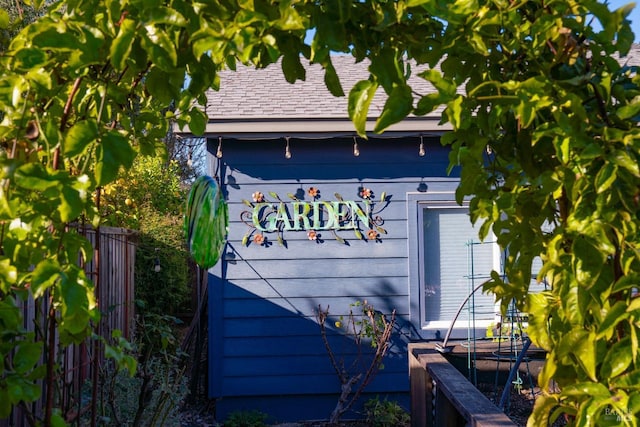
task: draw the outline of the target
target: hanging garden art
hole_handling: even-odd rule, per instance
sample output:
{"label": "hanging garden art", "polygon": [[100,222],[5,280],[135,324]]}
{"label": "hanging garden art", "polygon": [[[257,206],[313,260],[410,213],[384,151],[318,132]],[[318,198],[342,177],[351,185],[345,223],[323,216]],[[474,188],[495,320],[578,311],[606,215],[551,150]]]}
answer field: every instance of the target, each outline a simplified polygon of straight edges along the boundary
{"label": "hanging garden art", "polygon": [[[338,193],[334,193],[335,200],[321,200],[320,189],[311,186],[306,192],[300,188],[295,194],[287,192],[288,202],[274,192],[269,192],[270,199],[261,192],[257,191],[252,194],[252,200],[243,200],[244,204],[251,209],[241,212],[241,221],[250,228],[242,239],[242,245],[247,246],[252,244],[268,247],[272,244],[269,236],[275,234],[278,244],[287,248],[286,234],[293,232],[306,232],[308,240],[318,243],[324,243],[322,232],[330,232],[333,238],[341,244],[350,245],[344,233],[352,233],[356,240],[382,242],[382,236],[388,232],[383,228],[384,221],[380,214],[389,204],[391,198],[384,191],[376,202],[372,189],[359,187],[357,193],[359,201],[345,199]],[[310,199],[305,201],[305,195]]]}

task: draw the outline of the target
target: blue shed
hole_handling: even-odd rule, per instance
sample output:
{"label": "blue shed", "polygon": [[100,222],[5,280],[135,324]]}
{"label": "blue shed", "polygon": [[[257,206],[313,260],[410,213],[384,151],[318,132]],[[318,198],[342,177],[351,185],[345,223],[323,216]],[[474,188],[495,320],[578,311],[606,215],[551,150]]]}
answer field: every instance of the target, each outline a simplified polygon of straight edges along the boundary
{"label": "blue shed", "polygon": [[[220,91],[209,93],[206,109],[210,119],[206,130],[209,174],[218,178],[228,202],[230,220],[228,242],[223,259],[209,271],[209,397],[216,398],[217,418],[222,420],[232,411],[260,410],[278,421],[328,418],[337,401],[341,387],[322,340],[317,319],[318,308],[329,309],[329,339],[336,355],[351,360],[358,350],[335,322],[347,314],[355,301],[366,301],[382,313],[396,312],[397,326],[383,368],[369,385],[356,410],[370,397],[389,398],[407,407],[409,387],[406,344],[410,341],[443,338],[460,303],[469,293],[479,272],[499,268],[500,254],[494,244],[474,245],[477,233],[470,224],[466,207],[455,204],[456,172],[448,174],[448,149],[440,145],[439,136],[446,129],[439,125],[441,110],[425,117],[411,117],[380,135],[371,134],[367,140],[357,137],[347,115],[347,99],[333,97],[324,86],[322,69],[316,65],[307,66],[306,81],[288,84],[277,65],[259,70],[239,67],[238,71],[222,73]],[[350,56],[336,56],[332,59],[346,91],[357,81],[369,78],[365,63],[356,64]],[[481,332],[496,318],[492,296],[478,295],[475,301],[475,325]],[[385,99],[381,93],[371,105],[371,129]],[[469,326],[462,316],[453,328],[454,336],[466,336]],[[433,90],[425,81],[411,81],[414,90],[423,94]]]}

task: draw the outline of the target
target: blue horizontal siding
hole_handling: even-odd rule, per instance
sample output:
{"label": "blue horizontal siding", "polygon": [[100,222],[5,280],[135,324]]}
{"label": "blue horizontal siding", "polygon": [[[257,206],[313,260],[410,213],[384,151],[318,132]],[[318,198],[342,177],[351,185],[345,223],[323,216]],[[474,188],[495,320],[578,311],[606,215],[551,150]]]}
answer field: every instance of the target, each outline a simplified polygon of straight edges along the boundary
{"label": "blue horizontal siding", "polygon": [[[426,157],[417,156],[418,139],[360,142],[361,155],[355,158],[351,153],[353,141],[349,139],[336,142],[291,140],[293,158],[284,159],[284,141],[225,141],[219,172],[222,178],[230,215],[229,243],[221,265],[210,271],[210,395],[219,399],[219,407],[227,411],[247,404],[246,409],[259,409],[260,402],[270,402],[269,412],[286,414],[288,422],[296,419],[292,406],[300,396],[307,395],[333,403],[324,409],[322,418],[326,418],[335,404],[340,387],[323,344],[316,318],[318,307],[329,308],[330,316],[327,322],[329,340],[337,357],[348,359],[359,353],[357,347],[344,335],[344,329],[334,327],[335,321],[348,314],[352,302],[366,300],[385,315],[396,309],[398,327],[383,369],[366,391],[404,396],[408,391],[406,342],[411,330],[410,317],[417,304],[409,294],[409,269],[408,248],[411,237],[407,223],[407,194],[422,191],[452,194],[458,181],[446,175],[448,151],[433,140],[428,140]],[[309,241],[306,231],[288,231],[283,234],[287,246],[279,246],[274,233],[265,233],[272,246],[242,245],[242,237],[252,229],[240,220],[242,213],[251,210],[242,200],[251,200],[253,192],[260,191],[272,202],[269,192],[275,192],[286,202],[291,202],[286,193],[299,193],[302,200],[310,201],[306,191],[311,186],[319,188],[322,201],[333,201],[337,192],[346,200],[361,201],[357,193],[361,185],[374,191],[375,211],[385,206],[378,214],[387,233],[381,235],[381,241],[358,241],[350,229],[336,232],[349,243],[345,245],[337,242],[330,231],[320,231],[323,243]],[[300,408],[299,419],[313,417],[313,408]],[[378,201],[383,192],[387,195],[388,204]]]}
{"label": "blue horizontal siding", "polygon": [[341,281],[329,281],[321,277],[293,279],[271,279],[267,282],[261,279],[234,280],[233,286],[223,286],[224,297],[232,299],[277,298],[296,297],[300,298],[323,297],[348,297],[354,300],[376,295],[397,296],[403,296],[407,294],[407,277],[392,276],[388,277],[379,276],[375,280]]}
{"label": "blue horizontal siding", "polygon": [[[272,375],[325,375],[335,377],[335,373],[331,365],[328,356],[326,354],[310,355],[287,358],[277,357],[229,357],[224,360],[224,369],[225,375],[229,377],[252,376],[258,376],[268,372]],[[394,358],[389,358],[385,364],[384,373],[396,373],[400,372],[404,374],[407,372],[406,362],[403,358],[398,357]]]}
{"label": "blue horizontal siding", "polygon": [[[340,392],[340,383],[336,375],[292,375],[260,376],[245,376],[226,379],[228,393],[233,396],[239,396],[293,394],[301,395],[308,394],[322,394]],[[367,388],[367,392],[372,393],[406,391],[408,386],[408,378],[402,379],[395,373],[387,373],[381,370]]]}
{"label": "blue horizontal siding", "polygon": [[229,265],[226,280],[233,281],[239,279],[265,278],[274,279],[290,278],[291,279],[313,277],[333,278],[338,279],[342,278],[346,279],[353,278],[362,281],[376,278],[381,276],[400,275],[406,276],[406,257],[395,257],[396,254],[389,254],[389,257],[376,259],[375,262],[367,262],[366,258],[354,259],[342,258],[329,260],[325,263],[321,263],[319,259],[312,258],[309,254],[301,254],[308,259],[290,259],[280,263],[276,260],[250,260],[250,266],[239,264]]}
{"label": "blue horizontal siding", "polygon": [[[330,298],[278,298],[266,300],[262,299],[253,299],[225,300],[223,307],[224,318],[278,317],[307,316],[314,316],[320,306],[322,310],[329,306],[332,317],[349,314],[350,305],[360,298],[340,297]],[[408,299],[404,297],[391,299],[385,296],[366,297],[367,302],[379,311],[386,313],[395,310],[399,316],[409,314]]]}
{"label": "blue horizontal siding", "polygon": [[[275,336],[262,337],[254,336],[249,339],[246,337],[225,337],[224,350],[225,356],[234,357],[239,356],[270,357],[274,357],[282,355],[291,356],[293,355],[298,356],[304,355],[309,356],[320,354],[325,354],[326,350],[323,344],[319,332],[315,335],[289,336],[285,337]],[[331,345],[336,351],[336,357],[357,354],[357,347],[352,344],[342,342],[342,337],[333,336],[328,338]],[[405,346],[400,344],[391,351],[402,352]],[[363,345],[362,351],[366,351],[368,345]]]}

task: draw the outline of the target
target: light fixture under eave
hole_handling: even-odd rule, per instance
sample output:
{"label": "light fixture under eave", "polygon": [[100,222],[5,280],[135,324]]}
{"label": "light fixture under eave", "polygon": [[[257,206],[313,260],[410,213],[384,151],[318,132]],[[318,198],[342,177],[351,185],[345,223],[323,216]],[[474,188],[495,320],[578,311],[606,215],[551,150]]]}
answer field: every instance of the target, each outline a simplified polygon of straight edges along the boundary
{"label": "light fixture under eave", "polygon": [[421,157],[425,156],[426,152],[424,145],[423,138],[422,134],[420,137],[419,151],[418,153]]}
{"label": "light fixture under eave", "polygon": [[218,141],[218,145],[216,153],[216,157],[220,159],[223,155],[222,148],[222,136],[219,136]]}
{"label": "light fixture under eave", "polygon": [[360,152],[356,137],[354,135],[353,139],[354,143],[353,148],[353,155],[357,157],[360,155]]}
{"label": "light fixture under eave", "polygon": [[286,142],[285,151],[285,157],[286,159],[290,159],[292,156],[290,149],[290,145],[289,143],[290,137],[286,136],[288,137],[285,137]]}

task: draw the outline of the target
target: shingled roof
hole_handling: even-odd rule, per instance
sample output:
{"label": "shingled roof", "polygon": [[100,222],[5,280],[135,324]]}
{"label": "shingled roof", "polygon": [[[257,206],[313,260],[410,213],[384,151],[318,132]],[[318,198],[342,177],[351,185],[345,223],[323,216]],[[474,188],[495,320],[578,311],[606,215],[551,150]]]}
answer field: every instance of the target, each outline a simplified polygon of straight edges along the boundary
{"label": "shingled roof", "polygon": [[[335,97],[327,89],[324,82],[324,72],[318,64],[305,64],[306,80],[291,84],[286,81],[278,63],[263,69],[238,66],[236,71],[225,70],[220,73],[221,84],[219,91],[210,90],[207,94],[208,101],[206,111],[209,118],[207,136],[264,137],[289,135],[294,136],[318,134],[354,135],[354,127],[348,118],[347,107],[347,96]],[[388,136],[401,136],[407,134],[436,134],[450,128],[439,124],[442,108],[423,117],[410,117],[389,129]],[[356,63],[352,56],[338,55],[331,57],[346,95],[357,81],[369,78],[367,61]],[[434,89],[428,82],[416,76],[424,67],[412,70],[410,84],[415,92],[422,94],[433,93]],[[380,88],[370,107],[368,129],[372,129],[375,120],[381,112],[386,98]],[[629,55],[621,59],[622,63],[640,66],[640,44],[634,44]]]}

